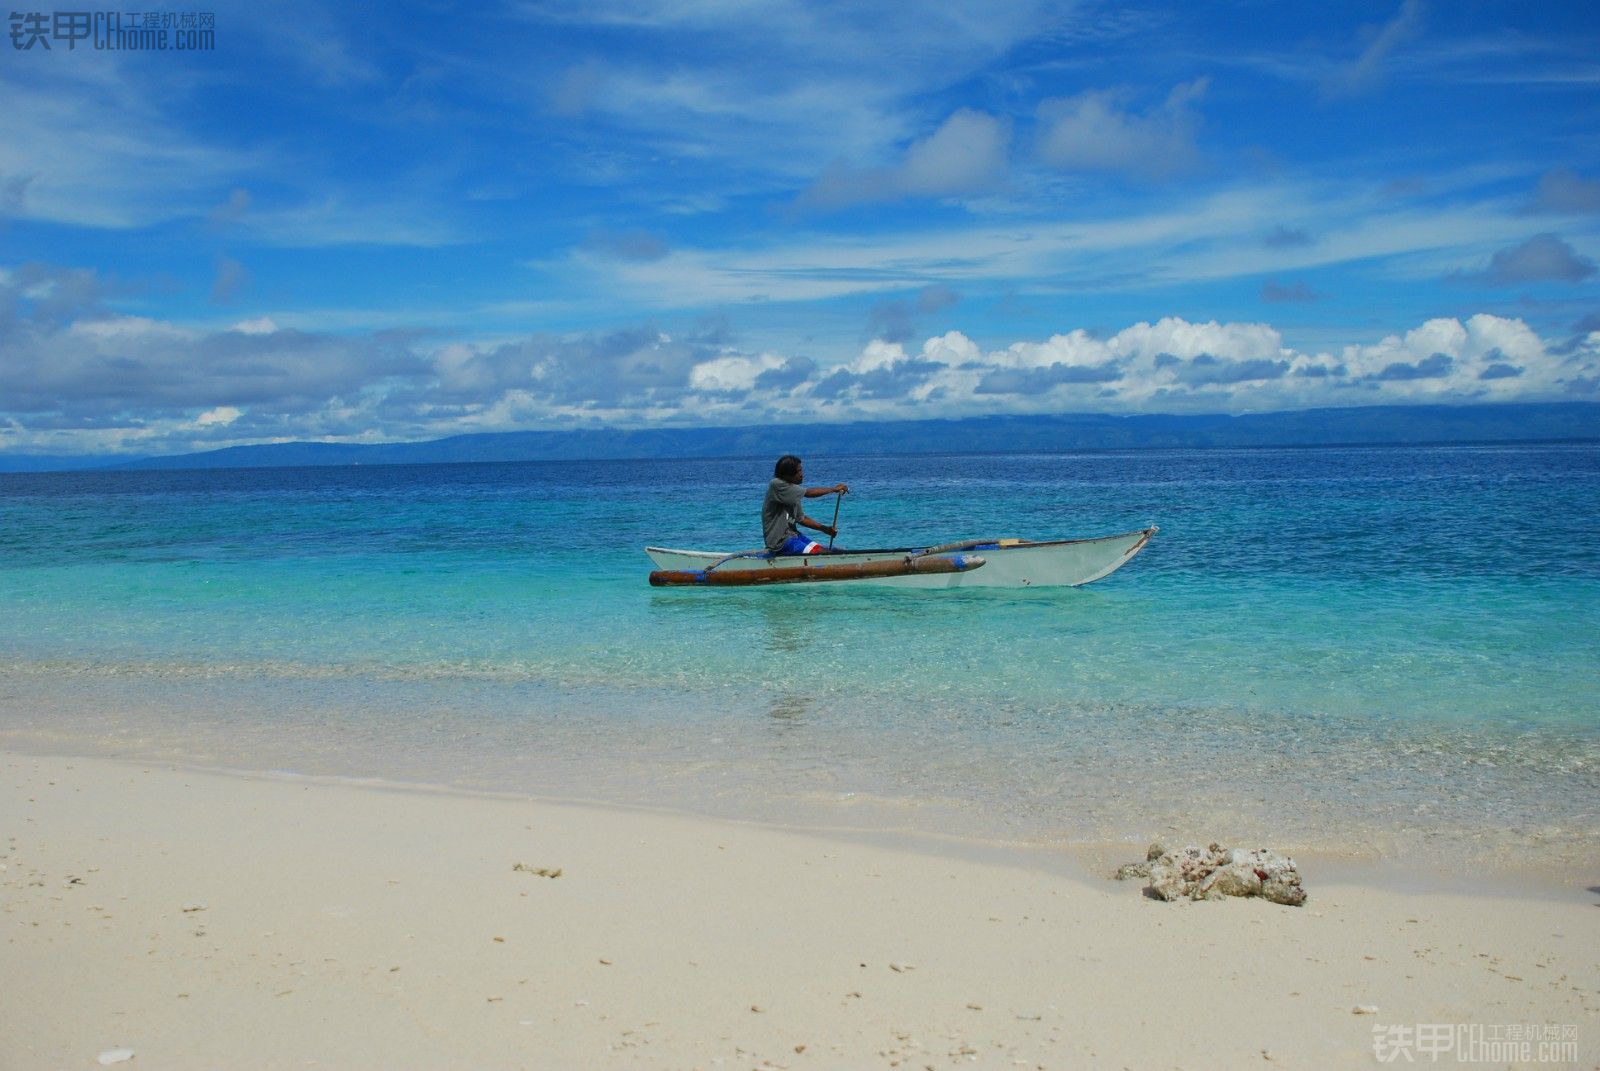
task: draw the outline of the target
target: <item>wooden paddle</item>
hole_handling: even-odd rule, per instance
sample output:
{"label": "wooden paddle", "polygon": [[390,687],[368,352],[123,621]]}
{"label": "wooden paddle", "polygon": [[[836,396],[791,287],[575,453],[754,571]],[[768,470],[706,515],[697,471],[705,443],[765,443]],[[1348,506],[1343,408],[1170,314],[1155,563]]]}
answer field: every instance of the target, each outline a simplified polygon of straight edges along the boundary
{"label": "wooden paddle", "polygon": [[830,526],[834,531],[830,536],[828,547],[830,551],[832,549],[837,532],[837,524],[843,493],[836,493],[836,502],[835,511],[832,522]]}

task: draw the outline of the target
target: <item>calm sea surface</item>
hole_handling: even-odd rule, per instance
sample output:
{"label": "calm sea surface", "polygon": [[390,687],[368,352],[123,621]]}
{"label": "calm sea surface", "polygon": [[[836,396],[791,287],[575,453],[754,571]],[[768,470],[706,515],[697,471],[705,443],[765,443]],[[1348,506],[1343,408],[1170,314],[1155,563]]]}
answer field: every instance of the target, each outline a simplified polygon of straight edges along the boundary
{"label": "calm sea surface", "polygon": [[841,546],[924,544],[958,538],[1092,536],[1160,524],[1161,534],[1123,570],[1086,589],[932,592],[830,587],[712,591],[649,589],[646,543],[734,550],[756,545],[769,459],[21,475],[0,475],[0,745],[156,757],[672,806],[779,821],[933,830],[1041,842],[1244,836],[1286,846],[1515,863],[1528,857],[1593,862],[1600,827],[1600,444],[1474,447],[1155,451],[1081,454],[807,458],[812,482],[852,484],[841,515]]}

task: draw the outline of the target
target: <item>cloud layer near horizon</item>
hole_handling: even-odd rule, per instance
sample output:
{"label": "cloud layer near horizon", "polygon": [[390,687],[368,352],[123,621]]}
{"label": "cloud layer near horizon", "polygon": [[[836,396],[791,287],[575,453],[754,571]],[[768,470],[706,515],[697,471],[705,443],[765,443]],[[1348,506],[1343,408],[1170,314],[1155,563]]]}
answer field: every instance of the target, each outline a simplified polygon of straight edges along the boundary
{"label": "cloud layer near horizon", "polygon": [[914,342],[871,340],[849,361],[824,366],[805,354],[747,350],[713,328],[671,336],[649,326],[578,336],[533,335],[494,343],[446,340],[421,331],[340,334],[283,329],[263,318],[212,331],[112,312],[103,301],[105,286],[87,273],[36,268],[0,279],[0,329],[8,340],[7,360],[0,362],[0,449],[63,452],[88,450],[160,452],[283,439],[389,440],[536,427],[679,425],[970,416],[998,412],[1232,412],[1391,403],[1600,400],[1600,331],[1544,340],[1521,320],[1488,314],[1432,319],[1373,341],[1311,353],[1287,345],[1279,329],[1260,322],[1192,322],[1176,317],[1136,323],[1104,337],[1079,328],[987,349],[957,329]]}

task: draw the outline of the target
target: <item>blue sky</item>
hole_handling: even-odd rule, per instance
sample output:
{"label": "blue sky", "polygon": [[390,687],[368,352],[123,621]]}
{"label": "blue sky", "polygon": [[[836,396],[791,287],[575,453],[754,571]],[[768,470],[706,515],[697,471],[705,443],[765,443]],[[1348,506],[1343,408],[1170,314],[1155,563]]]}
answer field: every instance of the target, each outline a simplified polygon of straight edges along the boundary
{"label": "blue sky", "polygon": [[1600,13],[1593,3],[974,3],[736,3],[731,0],[526,1],[477,5],[215,4],[215,50],[182,53],[0,47],[0,452],[157,452],[286,439],[385,440],[524,428],[765,423],[1040,412],[1245,412],[1330,405],[1600,399]]}

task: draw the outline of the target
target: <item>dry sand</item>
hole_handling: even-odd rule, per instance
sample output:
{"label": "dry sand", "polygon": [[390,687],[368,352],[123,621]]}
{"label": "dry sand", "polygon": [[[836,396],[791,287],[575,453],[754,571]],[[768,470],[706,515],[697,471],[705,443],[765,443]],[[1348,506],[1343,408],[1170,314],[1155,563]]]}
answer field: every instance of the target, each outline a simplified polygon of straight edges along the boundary
{"label": "dry sand", "polygon": [[1374,1065],[1373,1027],[1466,1023],[1502,1031],[1575,1028],[1578,1067],[1600,1060],[1600,913],[1595,892],[1525,897],[1408,892],[1330,880],[1302,861],[1311,903],[1299,910],[1256,901],[1166,904],[1142,898],[1137,886],[974,858],[661,813],[205,772],[109,761],[0,754],[0,1069],[98,1068],[100,1054],[132,1049],[131,1068],[560,1068],[1337,1067]]}

